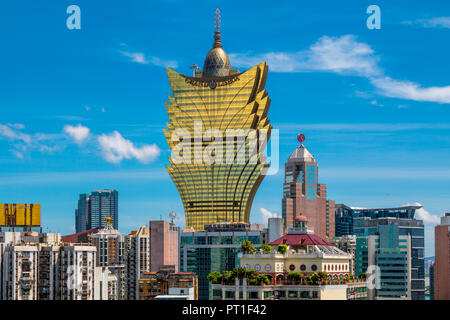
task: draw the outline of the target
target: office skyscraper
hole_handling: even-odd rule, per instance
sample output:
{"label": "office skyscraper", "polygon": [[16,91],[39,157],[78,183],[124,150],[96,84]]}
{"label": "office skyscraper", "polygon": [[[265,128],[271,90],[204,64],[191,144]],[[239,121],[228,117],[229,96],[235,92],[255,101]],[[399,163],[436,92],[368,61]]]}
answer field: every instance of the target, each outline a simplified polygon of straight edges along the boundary
{"label": "office skyscraper", "polygon": [[334,219],[335,221],[334,201],[326,199],[326,185],[318,183],[318,165],[316,161],[309,151],[301,143],[290,156],[285,166],[285,181],[283,186],[282,215],[285,225],[288,229],[294,227],[294,220],[301,215],[306,216],[309,222],[309,226],[314,230],[315,234],[329,241],[334,237],[335,231]]}
{"label": "office skyscraper", "polygon": [[[195,66],[193,76],[182,75],[168,67],[167,72],[173,96],[169,96],[169,101],[166,106],[170,122],[164,133],[172,151],[182,148],[185,161],[176,161],[175,157],[169,157],[170,165],[166,167],[181,196],[185,212],[187,228],[193,228],[197,231],[203,230],[205,225],[211,223],[249,221],[252,202],[256,192],[264,176],[262,172],[270,166],[263,160],[249,161],[250,130],[257,133],[260,140],[262,135],[269,137],[271,126],[267,117],[270,101],[268,94],[264,88],[269,67],[264,62],[244,72],[232,69],[229,58],[222,47],[218,13],[216,10],[216,28],[213,47],[206,56],[202,72],[196,71]],[[189,138],[174,139],[174,133],[182,130],[189,133]],[[199,136],[196,129],[201,126],[203,132],[216,132],[210,137]],[[214,159],[209,164],[203,157],[207,151]],[[233,130],[232,140],[224,140],[228,130]],[[263,152],[265,145],[257,144],[258,153]],[[241,156],[244,150],[245,160]]]}
{"label": "office skyscraper", "polygon": [[80,194],[80,197],[78,201],[78,209],[75,210],[75,219],[76,233],[96,228],[104,228],[106,225],[106,217],[111,217],[111,223],[114,229],[118,230],[118,192],[115,190],[96,190],[89,194]]}
{"label": "office skyscraper", "polygon": [[450,300],[450,213],[447,213],[441,217],[441,224],[435,227],[435,254],[434,277],[434,300]]}
{"label": "office skyscraper", "polygon": [[354,229],[354,225],[358,224],[357,220],[367,218],[374,219],[392,217],[390,218],[409,219],[414,219],[415,211],[423,207],[418,205],[405,206],[390,208],[365,208],[349,206],[342,204],[336,204],[335,209],[335,235],[338,237],[349,235],[355,235]]}
{"label": "office skyscraper", "polygon": [[[382,217],[377,218],[363,217],[355,219],[353,227],[354,233],[357,237],[356,262],[356,274],[365,273],[367,269],[367,259],[373,256],[363,248],[368,245],[368,249],[373,248],[373,252],[377,254],[386,255],[379,258],[385,258],[402,259],[399,257],[394,257],[394,254],[403,254],[396,252],[406,247],[405,238],[410,237],[410,262],[407,267],[410,281],[410,293],[406,296],[413,300],[425,300],[425,282],[424,259],[424,228],[423,221],[414,219],[414,210],[408,218]],[[378,236],[380,242],[382,238],[389,239],[382,243],[370,245],[370,243],[362,244],[361,241],[369,241],[371,236]],[[382,226],[397,226],[394,228],[387,229]],[[373,260],[368,265],[375,264],[375,260]],[[384,245],[390,241],[394,244]],[[398,242],[398,248],[394,245]],[[390,251],[392,251],[392,255],[389,257]],[[403,261],[398,263],[404,265]],[[380,209],[371,209],[375,211]]]}
{"label": "office skyscraper", "polygon": [[375,231],[370,235],[366,237],[358,237],[356,241],[356,275],[359,276],[363,273],[371,274],[375,271],[367,268],[371,266],[379,267],[380,287],[375,289],[369,288],[369,299],[387,299],[391,300],[396,299],[412,299],[411,286],[412,288],[411,271],[411,264],[412,260],[411,253],[411,235],[400,235],[399,226],[394,224],[378,224]]}

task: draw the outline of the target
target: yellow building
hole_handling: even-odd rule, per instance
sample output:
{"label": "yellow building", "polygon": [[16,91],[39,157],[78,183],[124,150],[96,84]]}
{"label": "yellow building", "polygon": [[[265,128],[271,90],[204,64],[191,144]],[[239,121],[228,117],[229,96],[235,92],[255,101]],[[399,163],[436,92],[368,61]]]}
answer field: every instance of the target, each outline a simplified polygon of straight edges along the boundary
{"label": "yellow building", "polygon": [[40,217],[41,213],[41,209],[40,204],[18,204],[14,203],[12,204],[0,204],[0,230],[9,231],[19,231],[18,227],[19,228],[27,228],[31,231],[36,231],[32,229],[40,226],[41,221]]}
{"label": "yellow building", "polygon": [[266,143],[258,143],[256,148],[258,156],[256,161],[250,149],[253,134],[267,142],[270,135],[271,126],[267,117],[270,100],[264,88],[269,67],[264,62],[244,72],[231,69],[230,60],[222,47],[218,16],[216,16],[216,28],[214,45],[207,55],[202,72],[196,71],[196,65],[192,77],[180,74],[168,67],[167,72],[172,94],[165,105],[170,120],[164,133],[173,155],[169,159],[170,165],[166,167],[180,194],[186,215],[186,227],[200,231],[204,229],[204,225],[219,222],[234,222],[243,221],[248,222],[253,198],[263,178],[263,172],[268,169],[268,165],[260,155],[265,149]]}

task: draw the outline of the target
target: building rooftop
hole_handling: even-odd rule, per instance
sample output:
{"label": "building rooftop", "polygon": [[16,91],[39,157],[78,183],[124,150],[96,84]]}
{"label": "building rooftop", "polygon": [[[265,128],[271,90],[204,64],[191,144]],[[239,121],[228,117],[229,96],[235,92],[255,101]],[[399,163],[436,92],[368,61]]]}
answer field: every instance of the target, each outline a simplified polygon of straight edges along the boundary
{"label": "building rooftop", "polygon": [[305,233],[307,234],[287,234],[276,240],[268,244],[271,245],[276,245],[285,244],[291,246],[298,246],[317,245],[334,246],[318,236],[314,234],[309,234]]}
{"label": "building rooftop", "polygon": [[69,235],[63,236],[62,235],[61,240],[62,242],[73,243],[78,243],[79,241],[79,237],[83,235],[91,234],[96,233],[101,229],[99,228],[95,228],[81,232]]}
{"label": "building rooftop", "polygon": [[303,146],[305,145],[299,145],[290,156],[288,160],[288,162],[299,162],[297,161],[304,162],[315,162],[315,160],[311,153]]}

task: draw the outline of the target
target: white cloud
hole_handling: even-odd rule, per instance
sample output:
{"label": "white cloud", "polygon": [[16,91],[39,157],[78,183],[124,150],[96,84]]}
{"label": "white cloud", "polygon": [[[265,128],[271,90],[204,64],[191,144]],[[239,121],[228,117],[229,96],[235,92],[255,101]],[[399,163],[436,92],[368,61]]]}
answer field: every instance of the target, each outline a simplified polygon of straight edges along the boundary
{"label": "white cloud", "polygon": [[270,218],[274,218],[281,217],[276,213],[272,212],[266,209],[261,207],[260,210],[261,216],[264,224],[267,225],[269,217]]}
{"label": "white cloud", "polygon": [[56,135],[39,133],[29,134],[22,131],[25,127],[23,124],[15,123],[9,123],[7,124],[0,124],[0,138],[6,138],[12,143],[14,147],[10,152],[20,159],[24,159],[25,153],[30,149],[35,149],[43,153],[50,153],[60,148],[56,142],[60,137],[57,133]]}
{"label": "white cloud", "polygon": [[68,134],[74,139],[76,143],[80,145],[81,144],[89,137],[90,133],[90,129],[81,125],[81,124],[76,125],[78,126],[74,126],[68,125],[64,126],[64,131]]}
{"label": "white cloud", "polygon": [[161,67],[166,67],[177,68],[178,66],[178,62],[173,60],[164,60],[157,57],[151,56],[146,56],[144,53],[140,52],[136,52],[120,51],[121,54],[127,57],[131,58],[131,61],[134,62],[141,64],[146,64],[144,65],[150,64]]}
{"label": "white cloud", "polygon": [[403,24],[414,25],[419,25],[425,28],[450,28],[450,17],[433,17],[435,18],[425,19],[420,19],[413,21],[407,21],[403,22]]}
{"label": "white cloud", "polygon": [[[413,82],[393,79],[385,75],[378,65],[379,59],[375,54],[373,49],[368,44],[358,41],[354,35],[345,35],[340,37],[332,37],[324,36],[306,50],[293,53],[283,52],[271,52],[259,55],[245,54],[229,54],[233,64],[242,67],[251,67],[263,61],[267,62],[271,70],[275,72],[329,72],[344,75],[360,76],[369,80],[371,84],[378,89],[378,94],[388,97],[417,101],[424,101],[442,103],[450,103],[450,86],[436,87],[423,87],[419,84]],[[444,20],[439,20],[442,24]]]}
{"label": "white cloud", "polygon": [[252,67],[262,61],[267,61],[271,71],[278,72],[308,72],[319,71],[366,76],[372,76],[380,73],[377,66],[378,58],[374,56],[374,52],[369,45],[357,41],[355,36],[351,35],[345,35],[337,38],[325,36],[322,37],[307,50],[294,53],[276,52],[270,52],[265,54],[253,56],[246,54],[238,54],[234,53],[230,54],[230,58],[233,64],[242,67]]}
{"label": "white cloud", "polygon": [[157,145],[145,145],[140,148],[135,147],[131,141],[124,138],[122,136],[119,132],[115,131],[109,135],[103,134],[98,137],[98,142],[102,151],[103,157],[106,161],[113,163],[119,163],[124,159],[128,159],[135,158],[139,161],[143,163],[148,163],[157,158],[160,154],[160,150]]}
{"label": "white cloud", "polygon": [[31,143],[31,136],[27,134],[23,133],[19,131],[21,129],[25,127],[23,125],[15,124],[13,125],[9,124],[5,124],[7,125],[0,124],[0,137],[3,137],[8,139],[12,141],[21,141],[28,144]]}
{"label": "white cloud", "polygon": [[380,78],[375,78],[370,81],[375,87],[379,89],[381,94],[388,97],[398,98],[416,101],[425,101],[443,103],[450,103],[450,86],[422,88],[419,84],[413,82],[396,80],[389,77],[384,77]]}
{"label": "white cloud", "polygon": [[[415,218],[419,220],[423,220],[425,222],[423,223],[435,224],[439,224],[440,222],[440,217],[430,213],[422,207],[421,209],[416,210],[416,213]],[[406,204],[406,206],[411,205],[422,206],[420,203],[416,202],[412,204]]]}

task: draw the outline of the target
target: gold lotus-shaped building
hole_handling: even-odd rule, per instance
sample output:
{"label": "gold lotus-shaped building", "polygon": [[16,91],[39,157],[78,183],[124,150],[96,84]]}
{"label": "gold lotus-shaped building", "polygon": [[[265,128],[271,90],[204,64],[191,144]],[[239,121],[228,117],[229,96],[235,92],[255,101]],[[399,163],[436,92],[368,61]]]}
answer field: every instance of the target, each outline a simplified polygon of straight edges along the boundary
{"label": "gold lotus-shaped building", "polygon": [[[262,172],[269,166],[261,156],[257,161],[250,161],[247,148],[245,161],[229,163],[225,158],[225,139],[199,139],[195,137],[194,125],[200,123],[204,133],[208,130],[218,130],[223,133],[231,129],[256,130],[259,137],[261,131],[269,137],[271,126],[267,117],[270,100],[264,88],[269,67],[264,62],[242,73],[231,68],[230,60],[222,47],[218,21],[217,20],[213,47],[206,57],[202,72],[194,69],[192,77],[180,74],[167,67],[168,78],[173,96],[165,104],[170,121],[167,125],[168,130],[163,130],[172,152],[176,146],[189,148],[191,163],[177,163],[173,156],[169,157],[170,165],[166,167],[180,194],[186,215],[186,227],[201,232],[206,224],[221,222],[249,222],[251,205],[256,192],[264,176]],[[223,146],[223,161],[208,164],[195,160],[195,153],[219,145]],[[173,139],[173,134],[178,128],[188,131],[193,138],[180,140]],[[244,145],[248,147],[248,135],[234,140],[234,160],[238,157],[239,148],[244,147],[235,141],[245,141]],[[258,145],[258,152],[262,152],[266,144]]]}

